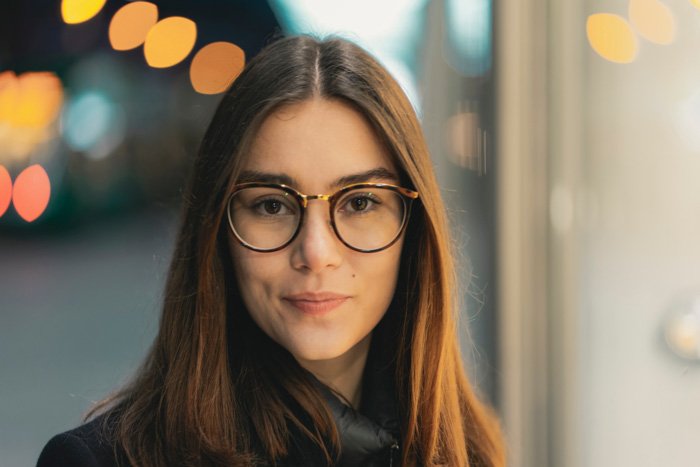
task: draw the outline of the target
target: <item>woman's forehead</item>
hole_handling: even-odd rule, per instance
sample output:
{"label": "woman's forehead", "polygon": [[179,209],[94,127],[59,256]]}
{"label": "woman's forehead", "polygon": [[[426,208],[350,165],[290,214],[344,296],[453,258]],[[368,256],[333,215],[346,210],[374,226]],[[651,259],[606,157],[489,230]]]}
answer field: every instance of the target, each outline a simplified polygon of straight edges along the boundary
{"label": "woman's forehead", "polygon": [[305,186],[326,188],[347,184],[363,177],[365,181],[380,180],[390,182],[398,182],[398,174],[388,152],[364,116],[347,104],[336,100],[314,99],[297,104],[286,106],[270,115],[260,127],[243,162],[243,178],[248,178],[252,175],[258,176],[258,181],[292,182],[287,184],[301,188]]}

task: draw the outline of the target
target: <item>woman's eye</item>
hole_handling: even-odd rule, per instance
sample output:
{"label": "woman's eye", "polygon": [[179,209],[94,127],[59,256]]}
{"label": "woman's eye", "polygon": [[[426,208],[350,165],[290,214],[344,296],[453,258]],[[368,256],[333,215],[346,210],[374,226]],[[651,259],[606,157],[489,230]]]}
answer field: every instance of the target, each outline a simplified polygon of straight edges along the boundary
{"label": "woman's eye", "polygon": [[253,205],[253,210],[258,213],[264,215],[282,215],[290,213],[291,209],[286,205],[282,201],[274,199],[267,199],[259,201]]}
{"label": "woman's eye", "polygon": [[268,214],[275,214],[279,212],[281,210],[282,206],[280,202],[276,201],[266,201],[262,204],[265,210]]}
{"label": "woman's eye", "polygon": [[363,197],[362,198],[358,197],[351,200],[351,205],[354,210],[361,211],[366,209],[370,201],[367,198]]}
{"label": "woman's eye", "polygon": [[371,196],[364,195],[360,196],[355,196],[351,198],[345,203],[349,211],[356,213],[367,211],[371,209],[376,202]]}

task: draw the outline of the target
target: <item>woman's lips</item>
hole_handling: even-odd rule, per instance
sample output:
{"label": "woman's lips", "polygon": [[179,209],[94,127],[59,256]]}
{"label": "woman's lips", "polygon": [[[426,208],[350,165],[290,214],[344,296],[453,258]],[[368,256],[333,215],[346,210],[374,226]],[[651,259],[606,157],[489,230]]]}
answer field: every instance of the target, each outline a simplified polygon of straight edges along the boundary
{"label": "woman's lips", "polygon": [[283,299],[299,310],[307,314],[314,315],[318,315],[326,313],[336,308],[345,302],[350,297],[343,297],[324,300],[315,300],[299,299],[285,298]]}

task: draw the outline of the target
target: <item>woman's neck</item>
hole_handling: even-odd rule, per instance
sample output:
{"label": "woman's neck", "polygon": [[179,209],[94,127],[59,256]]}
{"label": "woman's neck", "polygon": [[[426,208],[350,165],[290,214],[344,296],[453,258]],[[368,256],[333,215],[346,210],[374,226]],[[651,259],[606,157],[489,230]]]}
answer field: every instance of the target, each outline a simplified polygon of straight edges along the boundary
{"label": "woman's neck", "polygon": [[362,377],[370,345],[372,332],[345,353],[335,358],[326,360],[298,360],[300,365],[312,373],[318,380],[338,393],[351,403],[353,408],[358,409],[360,405],[362,394]]}

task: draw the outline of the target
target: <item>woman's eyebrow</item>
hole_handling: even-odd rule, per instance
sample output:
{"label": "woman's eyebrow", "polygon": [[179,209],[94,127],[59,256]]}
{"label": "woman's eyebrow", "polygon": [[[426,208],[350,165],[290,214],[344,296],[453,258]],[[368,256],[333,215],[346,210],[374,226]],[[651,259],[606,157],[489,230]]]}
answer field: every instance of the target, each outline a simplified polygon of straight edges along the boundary
{"label": "woman's eyebrow", "polygon": [[237,177],[237,183],[257,182],[282,184],[290,186],[296,186],[297,184],[295,179],[285,174],[278,174],[252,170],[245,170]]}
{"label": "woman's eyebrow", "polygon": [[398,184],[399,182],[398,176],[394,173],[387,169],[382,167],[378,167],[364,172],[343,176],[338,178],[332,183],[331,187],[335,188],[352,184],[378,180],[388,180]]}
{"label": "woman's eyebrow", "polygon": [[[352,184],[380,180],[387,180],[395,183],[399,183],[399,178],[395,173],[383,167],[379,167],[362,172],[343,176],[338,178],[332,182],[331,187],[335,188]],[[253,170],[245,170],[238,176],[238,183],[255,182],[284,184],[289,186],[296,187],[300,185],[297,180],[283,173],[272,173]]]}

